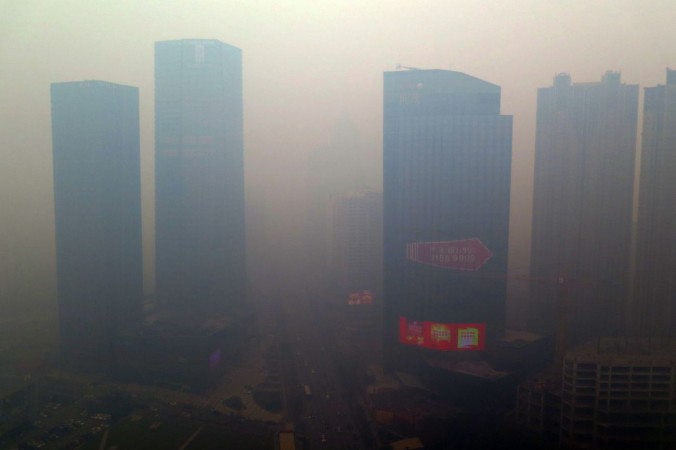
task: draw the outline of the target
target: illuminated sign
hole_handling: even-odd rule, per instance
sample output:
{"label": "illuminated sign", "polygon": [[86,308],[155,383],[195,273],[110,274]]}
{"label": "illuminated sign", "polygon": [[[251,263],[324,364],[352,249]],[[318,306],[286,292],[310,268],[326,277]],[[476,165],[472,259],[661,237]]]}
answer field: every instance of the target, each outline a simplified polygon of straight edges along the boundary
{"label": "illuminated sign", "polygon": [[485,323],[453,324],[424,321],[411,320],[404,317],[400,317],[399,322],[399,342],[403,344],[422,347],[442,351],[462,351],[483,350],[485,343]]}
{"label": "illuminated sign", "polygon": [[348,305],[356,305],[369,304],[373,304],[373,292],[369,290],[363,290],[365,291],[350,292],[348,296]]}
{"label": "illuminated sign", "polygon": [[472,326],[461,328],[460,326],[457,330],[457,347],[460,349],[472,349],[478,347],[480,339],[479,336],[479,328]]}
{"label": "illuminated sign", "polygon": [[461,270],[474,271],[482,267],[493,255],[491,251],[477,238],[469,239],[432,242],[418,242],[406,244],[406,255],[407,259],[420,263],[444,268]]}

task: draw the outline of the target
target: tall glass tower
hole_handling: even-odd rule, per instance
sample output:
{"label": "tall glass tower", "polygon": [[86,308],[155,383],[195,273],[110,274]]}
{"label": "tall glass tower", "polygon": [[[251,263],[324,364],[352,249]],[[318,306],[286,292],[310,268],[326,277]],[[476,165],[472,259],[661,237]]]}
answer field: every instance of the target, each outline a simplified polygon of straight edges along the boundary
{"label": "tall glass tower", "polygon": [[470,350],[483,348],[486,339],[501,333],[504,326],[509,218],[511,164],[512,116],[500,115],[500,87],[463,73],[443,70],[410,70],[384,73],[384,207],[384,349],[408,353],[428,354],[436,350]]}
{"label": "tall glass tower", "polygon": [[97,370],[106,370],[114,367],[115,349],[120,331],[142,321],[142,271],[139,120],[138,88],[99,81],[52,83],[51,96],[58,303],[62,354],[66,361]]}
{"label": "tall glass tower", "polygon": [[242,62],[240,49],[215,40],[199,40],[190,39],[155,43],[156,243],[156,277],[158,301],[174,311],[202,316],[227,311],[230,306],[241,304],[245,298],[245,238],[244,219]]}

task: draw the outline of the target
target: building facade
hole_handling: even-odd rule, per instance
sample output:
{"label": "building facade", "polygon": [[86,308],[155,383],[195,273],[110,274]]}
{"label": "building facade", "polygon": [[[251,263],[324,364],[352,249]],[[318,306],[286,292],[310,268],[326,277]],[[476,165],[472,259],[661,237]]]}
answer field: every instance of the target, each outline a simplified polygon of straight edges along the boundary
{"label": "building facade", "polygon": [[329,264],[334,278],[335,288],[346,302],[350,293],[369,291],[380,297],[382,280],[382,193],[371,191],[358,191],[348,194],[334,197],[331,203],[330,226]]}
{"label": "building facade", "polygon": [[329,259],[332,281],[330,289],[331,297],[338,300],[338,311],[341,335],[347,340],[352,352],[357,353],[371,362],[381,354],[382,316],[382,250],[383,236],[382,229],[382,192],[362,190],[333,198],[331,207]]}
{"label": "building facade", "polygon": [[113,366],[117,337],[121,330],[142,321],[143,280],[142,272],[139,119],[138,88],[99,81],[52,83],[51,94],[57,277],[57,288],[62,356],[67,362],[97,370],[108,370]]}
{"label": "building facade", "polygon": [[676,386],[676,340],[667,338],[600,338],[584,344],[566,353],[560,377],[553,383],[551,379],[535,378],[522,384],[518,391],[516,413],[517,421],[535,431],[552,443],[558,441],[561,447],[575,449],[672,449],[676,444],[676,401],[674,397]]}
{"label": "building facade", "polygon": [[676,197],[676,71],[667,69],[667,84],[645,89],[644,103],[639,206],[635,274],[630,315],[633,334],[641,336],[676,336],[676,249],[676,209],[673,202]]}
{"label": "building facade", "polygon": [[676,348],[673,341],[641,339],[598,339],[567,353],[563,365],[561,416],[561,442],[565,448],[600,448],[668,449],[676,446],[676,403],[673,398],[676,387],[676,362],[673,357]]}
{"label": "building facade", "polygon": [[399,352],[429,353],[434,350],[474,350],[483,348],[487,336],[499,335],[504,327],[511,165],[512,117],[500,115],[500,87],[460,72],[440,70],[411,70],[384,73],[384,200],[384,349],[386,358],[396,359]]}
{"label": "building facade", "polygon": [[[302,232],[306,256],[305,263],[309,269],[319,269],[327,274],[331,269],[333,250],[330,243],[332,238],[332,204],[334,199],[361,190],[370,190],[380,184],[380,180],[375,179],[373,167],[369,164],[370,160],[367,156],[369,150],[359,132],[358,128],[345,113],[335,124],[330,138],[325,144],[312,151],[308,157],[305,182],[306,206]],[[327,288],[331,279],[322,280],[321,289]],[[313,276],[318,279],[322,276]]]}
{"label": "building facade", "polygon": [[246,293],[243,162],[243,135],[242,65],[240,49],[215,40],[189,40],[156,42],[155,56],[156,271],[157,296],[162,305],[179,312],[202,315],[225,311],[244,302]]}
{"label": "building facade", "polygon": [[[635,158],[638,86],[622,84],[619,73],[607,72],[599,83],[573,83],[567,74],[556,75],[552,87],[538,89],[531,261],[531,276],[538,280],[531,284],[530,322],[533,328],[542,333],[551,333],[566,308],[570,309],[570,323],[567,327],[568,342],[575,335],[577,343],[599,336],[620,333],[627,298],[632,218],[632,204]],[[562,299],[558,279],[565,280],[567,292]]]}

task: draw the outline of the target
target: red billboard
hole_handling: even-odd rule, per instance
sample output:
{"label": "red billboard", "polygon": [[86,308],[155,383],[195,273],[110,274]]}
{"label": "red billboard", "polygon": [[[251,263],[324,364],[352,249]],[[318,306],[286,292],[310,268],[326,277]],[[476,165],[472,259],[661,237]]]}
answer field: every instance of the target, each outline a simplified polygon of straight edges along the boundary
{"label": "red billboard", "polygon": [[373,292],[370,290],[364,290],[362,291],[353,291],[349,292],[348,297],[348,302],[347,300],[348,305],[354,305],[373,304]]}
{"label": "red billboard", "polygon": [[407,259],[424,264],[432,265],[445,268],[460,270],[475,271],[482,267],[493,255],[491,251],[477,238],[457,240],[430,242],[418,242],[406,244],[406,255]]}
{"label": "red billboard", "polygon": [[441,323],[429,321],[421,321],[411,320],[405,317],[400,317],[399,322],[399,342],[403,344],[422,347],[442,351],[466,351],[483,350],[485,345],[485,323],[469,323],[455,324]]}

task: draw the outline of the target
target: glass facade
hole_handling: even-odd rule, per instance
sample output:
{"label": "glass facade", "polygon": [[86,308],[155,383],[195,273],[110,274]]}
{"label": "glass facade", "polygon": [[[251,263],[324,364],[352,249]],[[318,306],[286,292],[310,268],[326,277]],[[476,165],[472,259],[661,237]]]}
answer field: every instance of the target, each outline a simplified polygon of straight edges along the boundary
{"label": "glass facade", "polygon": [[[509,218],[511,162],[512,117],[500,115],[500,87],[462,73],[442,70],[410,70],[384,73],[384,306],[385,348],[397,345],[400,319],[457,324],[462,323],[485,324],[488,338],[501,332],[504,326]],[[453,242],[482,243],[488,250],[491,256],[473,266],[446,266],[410,258],[410,248],[425,248],[437,243],[443,251],[472,253],[480,250],[472,245],[455,248]]]}
{"label": "glass facade", "polygon": [[155,43],[156,231],[156,276],[158,300],[166,307],[178,311],[206,315],[227,310],[229,306],[241,304],[245,297],[245,241],[244,218],[242,77],[241,49],[214,40],[179,40]]}
{"label": "glass facade", "polygon": [[62,357],[76,364],[86,364],[97,370],[110,368],[113,364],[118,332],[127,326],[141,322],[143,296],[141,230],[139,116],[138,88],[99,81],[52,83],[51,92],[58,300]]}

